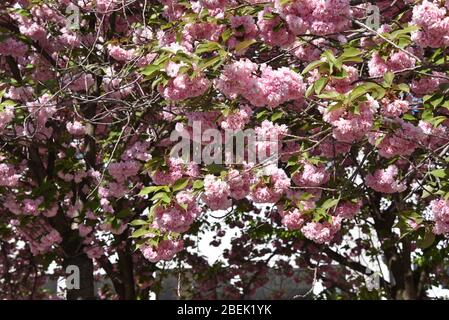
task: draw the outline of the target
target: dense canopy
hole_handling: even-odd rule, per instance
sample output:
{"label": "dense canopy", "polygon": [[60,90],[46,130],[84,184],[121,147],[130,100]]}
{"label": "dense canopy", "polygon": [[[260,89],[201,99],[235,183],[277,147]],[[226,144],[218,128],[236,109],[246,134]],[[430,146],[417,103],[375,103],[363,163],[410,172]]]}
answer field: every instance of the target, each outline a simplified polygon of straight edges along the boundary
{"label": "dense canopy", "polygon": [[[67,299],[147,299],[161,289],[161,281],[167,273],[179,274],[179,298],[245,298],[269,281],[270,269],[285,277],[296,277],[295,269],[304,270],[295,281],[314,284],[307,298],[350,299],[427,299],[434,288],[449,289],[448,255],[449,213],[449,61],[449,1],[266,0],[5,0],[0,5],[0,299],[49,299],[62,297],[45,289],[50,278],[65,277],[68,265],[80,268],[80,288],[66,288]],[[218,259],[211,262],[207,254],[198,250],[201,240],[209,237],[211,250],[223,250]],[[95,280],[110,279],[94,293]],[[373,289],[367,279],[374,275],[380,280]],[[282,292],[273,292],[273,299],[282,296]]]}

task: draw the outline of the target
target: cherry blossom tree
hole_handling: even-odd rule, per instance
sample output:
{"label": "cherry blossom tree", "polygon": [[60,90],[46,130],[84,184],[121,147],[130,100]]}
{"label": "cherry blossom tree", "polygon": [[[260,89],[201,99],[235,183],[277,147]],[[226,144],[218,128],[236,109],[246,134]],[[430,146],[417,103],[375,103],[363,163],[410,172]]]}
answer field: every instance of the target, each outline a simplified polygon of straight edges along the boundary
{"label": "cherry blossom tree", "polygon": [[[45,289],[50,278],[65,277],[69,265],[79,271],[79,286],[66,288],[66,299],[146,299],[161,289],[161,281],[169,272],[179,274],[180,298],[246,298],[269,281],[269,271],[315,286],[319,283],[324,290],[302,296],[308,298],[381,299],[427,299],[431,288],[448,289],[449,179],[449,150],[448,89],[449,1],[267,0],[6,0],[0,6],[0,297],[7,299],[50,299],[59,297]],[[212,235],[211,247],[221,248],[226,238],[231,241],[215,264],[197,250],[203,236]],[[372,288],[366,279],[375,275],[379,285]],[[110,280],[95,291],[96,280]],[[273,299],[283,296],[281,291],[273,293]]]}

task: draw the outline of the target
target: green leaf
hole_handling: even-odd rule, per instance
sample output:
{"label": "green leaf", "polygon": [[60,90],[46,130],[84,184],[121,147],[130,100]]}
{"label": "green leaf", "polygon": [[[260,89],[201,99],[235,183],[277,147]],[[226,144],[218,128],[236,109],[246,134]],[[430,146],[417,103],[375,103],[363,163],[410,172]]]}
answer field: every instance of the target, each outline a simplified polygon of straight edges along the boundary
{"label": "green leaf", "polygon": [[412,114],[407,113],[403,115],[402,119],[408,121],[412,121],[416,120],[416,116],[415,118]]}
{"label": "green leaf", "polygon": [[361,55],[362,52],[358,49],[354,47],[347,47],[349,48],[345,48],[343,52],[343,53],[339,56],[344,58],[348,57],[352,57]]}
{"label": "green leaf", "polygon": [[394,73],[389,71],[390,72],[386,72],[384,76],[384,82],[385,86],[389,88],[390,87],[391,87],[393,83],[394,77],[395,76]]}
{"label": "green leaf", "polygon": [[158,71],[159,71],[165,67],[165,64],[161,64],[157,65],[154,64],[150,65],[149,65],[140,70],[140,73],[148,78],[150,78]]}
{"label": "green leaf", "polygon": [[293,0],[280,0],[280,4],[283,6],[291,2]]}
{"label": "green leaf", "polygon": [[343,95],[335,91],[327,91],[327,92],[317,95],[318,98],[323,99],[340,100],[342,100]]}
{"label": "green leaf", "polygon": [[431,170],[430,174],[436,177],[443,178],[447,176],[445,169],[437,169],[432,171]]}
{"label": "green leaf", "polygon": [[327,77],[323,77],[319,79],[314,83],[314,88],[315,94],[320,94],[321,92],[328,82],[329,79]]}
{"label": "green leaf", "polygon": [[212,66],[219,65],[222,63],[222,57],[220,56],[216,56],[214,57],[213,57],[204,61],[205,62],[200,65],[200,69],[204,70]]}
{"label": "green leaf", "polygon": [[222,172],[222,171],[226,171],[226,167],[224,165],[218,164],[213,163],[213,164],[208,165],[206,168],[208,172],[214,174],[218,174]]}
{"label": "green leaf", "polygon": [[131,215],[132,213],[131,209],[129,208],[127,208],[122,210],[116,214],[116,217],[120,219],[124,219]]}
{"label": "green leaf", "polygon": [[1,103],[0,104],[0,111],[2,111],[6,108],[9,107],[13,107],[17,105],[17,103],[11,100],[7,100]]}
{"label": "green leaf", "polygon": [[395,88],[396,89],[400,91],[406,92],[408,93],[410,92],[410,88],[407,84],[403,83],[396,85]]}
{"label": "green leaf", "polygon": [[221,35],[221,37],[223,41],[224,42],[228,41],[232,34],[232,30],[230,29],[226,29]]}
{"label": "green leaf", "polygon": [[160,190],[164,190],[168,192],[170,191],[168,187],[169,186],[148,186],[150,187],[146,187],[142,188],[138,195],[142,196],[159,191]]}
{"label": "green leaf", "polygon": [[174,184],[172,188],[174,192],[185,189],[188,186],[189,182],[189,178],[180,178],[182,179],[178,179]]}
{"label": "green leaf", "polygon": [[202,180],[195,180],[193,184],[193,189],[196,190],[202,189],[204,186],[204,181]]}
{"label": "green leaf", "polygon": [[258,41],[254,40],[256,39],[249,39],[251,40],[246,40],[238,43],[235,47],[236,52],[237,51],[240,51],[247,48]]}
{"label": "green leaf", "polygon": [[258,112],[256,116],[256,119],[260,121],[267,119],[268,113],[268,111],[267,110],[263,110],[259,112]]}
{"label": "green leaf", "polygon": [[216,42],[208,41],[209,42],[202,43],[198,45],[195,51],[196,54],[198,55],[203,53],[210,52],[218,50],[221,50],[222,48],[220,44]]}
{"label": "green leaf", "polygon": [[381,144],[385,137],[385,135],[382,135],[376,139],[375,142],[375,147],[377,147]]}
{"label": "green leaf", "polygon": [[148,229],[144,228],[141,228],[137,230],[132,233],[131,237],[134,238],[138,238],[143,236],[149,233],[150,231]]}
{"label": "green leaf", "polygon": [[364,60],[359,56],[361,55],[361,51],[359,49],[352,47],[348,47],[350,48],[345,48],[343,52],[339,57],[337,60],[340,64],[344,63],[345,62],[361,62]]}
{"label": "green leaf", "polygon": [[274,122],[279,119],[283,117],[284,113],[282,110],[280,110],[276,112],[271,116],[271,121]]}
{"label": "green leaf", "polygon": [[437,127],[448,118],[444,116],[436,116],[438,117],[433,117],[429,119],[428,118],[428,122],[432,124],[435,127]]}
{"label": "green leaf", "polygon": [[166,203],[170,203],[171,201],[170,196],[165,192],[157,192],[151,199],[152,201],[156,200],[160,200],[159,199]]}
{"label": "green leaf", "polygon": [[308,98],[314,91],[314,84],[311,84],[307,89],[305,93],[305,97]]}
{"label": "green leaf", "polygon": [[148,224],[148,222],[140,219],[136,219],[129,223],[129,225],[133,226],[137,226],[146,225]]}
{"label": "green leaf", "polygon": [[444,96],[439,94],[435,95],[430,100],[431,105],[435,108],[442,104],[443,100],[444,100]]}
{"label": "green leaf", "polygon": [[293,155],[295,156],[290,157],[286,166],[287,167],[289,167],[295,165],[299,163],[299,156],[297,155]]}
{"label": "green leaf", "polygon": [[418,239],[417,242],[417,246],[423,249],[427,248],[431,246],[435,240],[435,236],[432,231],[426,228],[425,233],[423,237]]}
{"label": "green leaf", "polygon": [[325,64],[325,62],[321,60],[317,60],[317,61],[312,62],[300,73],[303,75],[316,68],[324,64]]}
{"label": "green leaf", "polygon": [[340,199],[327,199],[323,204],[321,207],[321,208],[326,210],[330,208],[334,207],[339,203]]}
{"label": "green leaf", "polygon": [[338,70],[342,68],[342,62],[337,60],[332,51],[330,50],[326,50],[321,56],[326,59],[326,60],[329,64],[331,72],[332,72],[333,66],[336,66]]}

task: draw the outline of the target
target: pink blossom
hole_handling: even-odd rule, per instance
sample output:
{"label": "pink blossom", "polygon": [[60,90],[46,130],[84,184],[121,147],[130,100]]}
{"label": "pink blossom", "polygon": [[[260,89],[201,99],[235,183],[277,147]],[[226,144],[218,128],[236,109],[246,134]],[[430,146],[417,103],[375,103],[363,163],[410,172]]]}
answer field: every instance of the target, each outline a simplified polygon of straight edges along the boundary
{"label": "pink blossom", "polygon": [[9,123],[11,122],[14,117],[14,108],[12,107],[6,107],[2,110],[4,111],[0,111],[0,132],[4,130]]}
{"label": "pink blossom", "polygon": [[83,249],[84,251],[90,259],[97,259],[104,255],[104,249],[98,246],[92,246]]}
{"label": "pink blossom", "polygon": [[300,230],[301,228],[307,220],[307,216],[306,212],[315,208],[315,202],[311,201],[300,201],[299,206],[301,208],[295,208],[285,211],[281,207],[279,212],[282,218],[282,224],[286,226],[288,229],[295,230]]}
{"label": "pink blossom", "polygon": [[84,225],[85,224],[80,224],[78,227],[79,232],[80,236],[84,238],[85,237],[94,229],[90,226]]}
{"label": "pink blossom", "polygon": [[80,136],[84,135],[86,130],[85,129],[84,125],[81,122],[77,121],[72,121],[74,122],[68,122],[66,125],[66,127],[69,133],[75,136]]}
{"label": "pink blossom", "polygon": [[[291,184],[290,178],[287,175],[283,169],[279,168],[274,164],[269,164],[271,165],[266,166],[262,172],[259,173],[263,176],[260,177],[253,186],[250,194],[252,199],[256,203],[276,203],[285,192],[287,191]],[[266,179],[264,177],[265,175]]]}
{"label": "pink blossom", "polygon": [[258,68],[257,64],[253,63],[248,59],[240,59],[224,66],[222,73],[217,81],[216,79],[215,85],[218,89],[230,99],[234,99],[241,95],[246,95],[248,91],[257,91],[257,77],[254,75]]}
{"label": "pink blossom", "polygon": [[23,206],[23,214],[26,215],[32,215],[37,216],[39,213],[39,207],[43,202],[43,197],[41,197],[34,199],[30,199],[28,198],[23,200],[22,204]]}
{"label": "pink blossom", "polygon": [[95,81],[92,75],[91,74],[81,73],[82,74],[64,76],[63,81],[63,85],[68,87],[71,90],[77,92],[84,91],[88,91],[88,89],[94,85]]}
{"label": "pink blossom", "polygon": [[166,86],[160,86],[159,91],[166,99],[174,101],[178,101],[187,99],[199,96],[205,93],[210,86],[210,82],[207,78],[202,75],[200,75],[193,79],[190,78],[188,74],[180,74],[174,78],[170,79]]}
{"label": "pink blossom", "polygon": [[265,65],[261,65],[261,77],[255,76],[258,66],[247,59],[242,59],[225,66],[222,74],[219,79],[215,82],[216,87],[228,97],[234,99],[240,95],[249,101],[252,105],[259,106],[263,106],[276,107],[285,102],[292,100],[302,100],[305,92],[305,85],[301,76],[288,68],[284,67],[274,70],[270,67]]}
{"label": "pink blossom", "polygon": [[136,57],[135,51],[133,49],[127,50],[124,49],[119,46],[110,44],[107,48],[108,50],[109,55],[113,58],[118,61],[124,62],[128,62],[132,60]]}
{"label": "pink blossom", "polygon": [[319,59],[322,52],[321,53],[320,47],[324,46],[324,42],[325,40],[321,38],[317,39],[315,39],[308,43],[300,44],[302,43],[297,42],[292,45],[293,53],[295,57],[302,61],[309,62],[311,62]]}
{"label": "pink blossom", "polygon": [[295,35],[285,26],[279,27],[277,26],[282,25],[282,20],[280,16],[276,16],[272,18],[267,17],[273,10],[267,6],[264,10],[259,12],[257,24],[259,28],[260,32],[260,36],[264,42],[271,46],[287,46],[292,44],[295,40]]}
{"label": "pink blossom", "polygon": [[324,112],[323,119],[334,126],[333,133],[334,138],[342,142],[352,142],[362,138],[372,129],[374,112],[378,109],[378,103],[370,95],[366,95],[368,101],[360,103],[358,113],[351,112],[342,107],[330,109],[325,109]]}
{"label": "pink blossom", "polygon": [[149,142],[145,142],[137,141],[130,147],[125,150],[122,155],[121,158],[125,161],[129,160],[134,159],[142,161],[147,161],[151,159],[152,157],[149,151],[150,144]]}
{"label": "pink blossom", "polygon": [[44,94],[36,100],[32,102],[27,102],[26,104],[30,112],[37,120],[39,125],[44,126],[48,119],[52,117],[56,112],[56,107],[55,102],[52,101],[52,97],[48,94]]}
{"label": "pink blossom", "polygon": [[11,86],[7,92],[6,91],[5,97],[14,100],[26,102],[30,101],[33,99],[33,95],[34,89],[31,87],[27,86],[15,87]]}
{"label": "pink blossom", "polygon": [[406,122],[401,119],[396,119],[394,123],[399,125],[399,127],[391,133],[386,134],[379,132],[372,132],[368,134],[368,140],[370,144],[377,147],[379,155],[386,158],[390,158],[399,155],[411,155],[417,147],[419,142],[423,140],[424,136],[420,128],[408,122]]}
{"label": "pink blossom", "polygon": [[319,244],[327,243],[331,242],[340,229],[341,227],[341,219],[343,218],[337,217],[332,217],[332,221],[331,223],[327,221],[321,222],[310,222],[304,225],[301,229],[301,231],[306,238],[315,242]]}
{"label": "pink blossom", "polygon": [[234,112],[230,113],[229,115],[225,116],[221,123],[221,127],[224,129],[233,130],[237,131],[238,130],[242,130],[245,126],[250,120],[250,118],[253,113],[252,109],[247,105],[242,105],[239,109]]}
{"label": "pink blossom", "polygon": [[127,178],[135,176],[138,174],[141,166],[141,164],[136,161],[120,161],[122,162],[117,162],[109,164],[108,169],[109,174],[113,177],[116,181],[121,182],[125,181]]}
{"label": "pink blossom", "polygon": [[404,100],[396,99],[398,100],[389,101],[383,104],[382,103],[381,112],[385,115],[391,117],[396,117],[408,111],[410,107],[408,101]]}
{"label": "pink blossom", "polygon": [[337,141],[336,142],[333,138],[329,138],[320,143],[314,151],[314,154],[316,154],[320,156],[329,158],[333,158],[341,154],[345,154],[349,152],[351,148],[351,144],[349,143],[345,143]]}
{"label": "pink blossom", "polygon": [[329,0],[325,1],[307,0],[294,0],[284,3],[279,0],[275,0],[275,9],[279,14],[287,23],[289,30],[296,35],[309,32],[313,34],[323,35],[341,32],[349,28],[351,15],[350,4],[350,0]]}
{"label": "pink blossom", "polygon": [[329,84],[328,85],[330,90],[328,91],[332,91],[334,90],[340,93],[346,93],[350,91],[354,86],[353,83],[359,78],[358,75],[358,71],[355,67],[349,66],[345,66],[344,64],[343,69],[347,74],[347,76],[342,79],[340,79],[332,78]]}
{"label": "pink blossom", "polygon": [[118,0],[96,0],[96,8],[99,13],[104,13],[102,14],[108,13],[112,13],[113,9],[114,11],[116,4],[120,1]]}
{"label": "pink blossom", "polygon": [[195,177],[199,175],[199,169],[197,164],[193,162],[185,163],[182,158],[173,158],[175,157],[167,159],[167,170],[157,170],[150,175],[152,179],[154,184],[159,185],[168,185],[172,184],[184,176]]}
{"label": "pink blossom", "polygon": [[80,35],[72,31],[65,28],[61,29],[61,34],[58,38],[58,42],[62,45],[67,48],[71,48],[72,49],[80,46],[81,44],[81,39]]}
{"label": "pink blossom", "polygon": [[362,206],[362,201],[358,200],[357,202],[347,201],[340,203],[335,210],[335,215],[346,219],[351,219],[358,213],[359,213]]}
{"label": "pink blossom", "polygon": [[7,39],[1,42],[0,43],[0,55],[8,56],[8,55],[16,58],[23,57],[26,53],[28,50],[28,48],[26,44],[22,42],[18,41],[13,38],[7,38]]}
{"label": "pink blossom", "polygon": [[[156,207],[155,211],[155,221],[157,226],[161,229],[167,231],[172,231],[178,233],[183,233],[187,231],[194,220],[201,212],[201,210],[196,204],[194,196],[189,192],[186,191],[182,193],[177,195],[177,203],[170,206],[166,208],[162,206]],[[180,206],[183,205],[184,207]]]}
{"label": "pink blossom", "polygon": [[303,168],[300,172],[293,175],[292,178],[293,182],[300,187],[316,187],[325,184],[329,179],[329,174],[326,169],[325,166],[321,165],[316,166],[310,163],[307,162],[303,163]]}
{"label": "pink blossom", "polygon": [[47,37],[47,33],[46,29],[42,26],[30,20],[24,19],[19,27],[20,32],[24,35],[29,37],[34,40],[39,41],[45,41]]}
{"label": "pink blossom", "polygon": [[285,102],[292,100],[299,100],[303,99],[306,88],[302,78],[299,74],[286,67],[282,67],[274,71],[270,66],[261,65],[261,76],[259,80],[258,86],[261,90],[260,93],[256,93],[253,97],[248,96],[248,100],[253,104],[257,106],[262,106],[266,105],[271,108],[276,107]]}
{"label": "pink blossom", "polygon": [[418,80],[413,80],[411,85],[411,89],[414,94],[418,96],[423,96],[427,94],[431,94],[437,90],[442,83],[447,83],[449,80],[445,79],[446,75],[441,72],[433,71],[431,76],[427,76],[423,77]]}
{"label": "pink blossom", "polygon": [[436,3],[425,0],[420,4],[418,4],[413,7],[413,14],[411,24],[420,27],[420,30],[414,31],[412,34],[412,40],[422,47],[427,47],[438,48],[446,46],[449,44],[449,19],[446,15],[448,11],[443,7],[439,7]]}
{"label": "pink blossom", "polygon": [[211,210],[225,210],[231,206],[232,202],[230,198],[231,192],[230,187],[228,183],[212,175],[209,174],[204,177],[204,193],[202,199]]}
{"label": "pink blossom", "polygon": [[407,187],[402,183],[397,181],[396,178],[398,175],[398,169],[395,165],[391,165],[385,169],[379,169],[374,172],[374,174],[368,174],[365,178],[365,182],[367,186],[378,192],[385,193],[392,193],[401,192],[405,191]]}
{"label": "pink blossom", "polygon": [[239,200],[245,198],[250,192],[250,188],[252,179],[252,175],[249,169],[244,169],[241,172],[235,169],[231,169],[228,173],[228,177],[227,182],[230,188],[230,196],[234,199]]}
{"label": "pink blossom", "polygon": [[163,15],[165,17],[170,21],[176,20],[180,18],[184,12],[184,6],[180,5],[177,0],[159,0],[163,5],[164,12]]}
{"label": "pink blossom", "polygon": [[147,245],[142,246],[140,250],[146,259],[153,263],[157,262],[161,260],[169,260],[173,259],[174,255],[183,249],[184,244],[182,240],[177,241],[169,240],[161,240],[156,247],[151,246]]}
{"label": "pink blossom", "polygon": [[[233,31],[233,36],[229,39],[228,44],[231,48],[235,48],[239,41],[247,41],[256,38],[258,31],[257,27],[252,16],[231,16],[230,21],[231,27]],[[238,53],[243,53],[247,50],[242,50]]]}
{"label": "pink blossom", "polygon": [[193,43],[195,41],[206,40],[218,42],[220,36],[224,29],[224,25],[218,25],[214,23],[190,23],[185,26],[182,33],[183,35],[183,40],[189,43]]}
{"label": "pink blossom", "polygon": [[441,125],[436,127],[429,123],[424,121],[420,120],[418,126],[423,133],[422,142],[427,148],[431,149],[435,149],[443,145],[449,141],[448,137],[449,131],[448,127]]}
{"label": "pink blossom", "polygon": [[441,199],[432,200],[430,204],[431,209],[433,214],[433,219],[435,223],[433,230],[436,235],[445,234],[449,233],[449,201]]}
{"label": "pink blossom", "polygon": [[410,68],[414,67],[416,62],[415,58],[408,54],[402,51],[398,51],[391,54],[387,60],[383,59],[378,52],[374,52],[371,59],[368,63],[368,70],[371,77],[377,77],[382,78],[386,72],[391,71],[401,71]]}
{"label": "pink blossom", "polygon": [[14,187],[18,185],[21,175],[17,173],[13,165],[5,163],[0,163],[0,186],[10,187]]}

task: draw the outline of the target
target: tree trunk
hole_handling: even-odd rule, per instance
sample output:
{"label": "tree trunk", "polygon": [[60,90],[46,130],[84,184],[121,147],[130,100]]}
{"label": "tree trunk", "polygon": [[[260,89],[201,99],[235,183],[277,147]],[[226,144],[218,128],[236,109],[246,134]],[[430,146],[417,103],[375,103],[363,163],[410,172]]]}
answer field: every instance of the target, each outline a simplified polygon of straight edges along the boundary
{"label": "tree trunk", "polygon": [[118,250],[119,262],[119,268],[124,288],[123,296],[119,298],[126,300],[135,300],[136,298],[135,282],[134,275],[134,265],[132,257],[132,252],[131,243],[129,240],[129,229],[128,229],[118,237],[123,244],[124,244],[124,248]]}
{"label": "tree trunk", "polygon": [[[64,259],[64,266],[67,271],[67,267],[72,266],[76,267],[79,272],[79,281],[76,282],[79,283],[79,288],[67,288],[67,300],[91,300],[95,299],[94,291],[93,262],[85,253],[81,253],[68,257]],[[70,276],[67,273],[66,276]]]}
{"label": "tree trunk", "polygon": [[372,216],[375,222],[374,226],[385,258],[385,261],[390,272],[390,283],[388,295],[395,300],[412,300],[417,299],[417,284],[411,267],[411,245],[410,240],[406,237],[401,240],[402,248],[399,248],[395,235],[392,230],[395,222],[396,213],[401,211],[403,204],[399,198],[395,198],[389,209],[381,213],[379,207],[381,195],[377,194],[374,202],[377,206],[377,212],[373,212]]}

